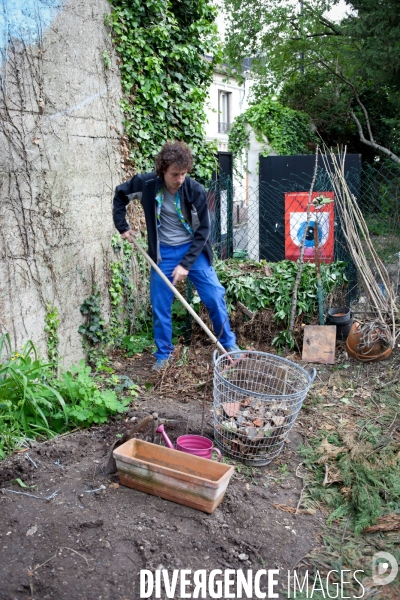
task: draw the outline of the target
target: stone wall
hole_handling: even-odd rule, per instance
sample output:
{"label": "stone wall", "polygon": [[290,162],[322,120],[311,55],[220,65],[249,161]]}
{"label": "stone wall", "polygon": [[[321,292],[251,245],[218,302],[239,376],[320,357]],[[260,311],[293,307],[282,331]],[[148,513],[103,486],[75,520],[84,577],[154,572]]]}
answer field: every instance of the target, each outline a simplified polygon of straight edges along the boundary
{"label": "stone wall", "polygon": [[104,14],[110,11],[108,0],[68,0],[61,4],[56,0],[16,0],[4,0],[0,9],[0,149],[0,333],[8,332],[16,347],[31,338],[44,356],[46,352],[44,321],[47,304],[58,307],[60,317],[60,353],[66,365],[82,357],[81,340],[77,330],[83,319],[78,308],[91,291],[92,277],[98,282],[105,302],[104,311],[107,316],[107,280],[111,248],[110,239],[114,232],[111,211],[114,186],[126,178],[121,168],[120,142],[122,131],[120,107],[121,85],[108,31],[104,24]]}

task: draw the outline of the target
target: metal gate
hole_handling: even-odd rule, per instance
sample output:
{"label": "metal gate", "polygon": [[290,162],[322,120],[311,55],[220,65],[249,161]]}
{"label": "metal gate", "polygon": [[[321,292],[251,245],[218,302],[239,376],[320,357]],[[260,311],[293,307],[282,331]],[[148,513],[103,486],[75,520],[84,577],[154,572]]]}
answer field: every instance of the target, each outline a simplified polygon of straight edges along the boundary
{"label": "metal gate", "polygon": [[[305,218],[304,206],[306,206],[315,166],[315,158],[312,154],[303,156],[278,156],[260,157],[259,182],[259,225],[258,229],[259,247],[259,258],[275,262],[286,259],[297,260],[295,250],[304,236]],[[347,263],[347,274],[350,289],[355,289],[357,281],[356,270],[345,245],[340,221],[334,211],[334,202],[326,207],[326,211],[319,216],[320,222],[311,220],[306,238],[306,257],[309,250],[309,260],[314,261],[314,234],[313,230],[314,224],[318,229],[318,238],[320,242],[320,253],[327,247],[325,261],[342,260]],[[345,179],[352,193],[359,199],[360,193],[361,155],[347,155],[345,162]],[[316,178],[313,190],[315,195],[324,194],[333,197],[331,180],[324,166],[322,157],[319,157]]]}

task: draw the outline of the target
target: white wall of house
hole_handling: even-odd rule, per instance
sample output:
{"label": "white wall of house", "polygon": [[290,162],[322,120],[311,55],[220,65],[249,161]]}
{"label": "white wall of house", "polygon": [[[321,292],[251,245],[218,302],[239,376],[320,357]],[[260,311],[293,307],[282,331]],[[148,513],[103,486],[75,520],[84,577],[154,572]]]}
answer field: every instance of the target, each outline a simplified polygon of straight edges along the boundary
{"label": "white wall of house", "polygon": [[239,85],[235,79],[231,78],[226,82],[226,75],[214,71],[214,78],[209,90],[209,97],[206,109],[207,113],[206,140],[216,140],[220,151],[228,151],[228,140],[229,126],[233,121],[235,117],[245,110],[246,105],[246,93],[244,85]]}
{"label": "white wall of house", "polygon": [[[233,181],[234,193],[233,197],[234,223],[234,250],[246,250],[248,257],[255,260],[259,260],[259,156],[264,145],[258,142],[255,138],[254,132],[250,130],[250,147],[248,152],[243,152],[243,162],[239,168],[241,174],[234,174]],[[209,89],[209,95],[206,109],[208,121],[206,127],[206,139],[210,141],[216,141],[219,152],[228,152],[229,128],[235,118],[248,109],[248,100],[252,82],[245,78],[244,84],[239,84],[234,77],[227,79],[225,74],[215,71],[213,81]],[[217,20],[221,41],[223,41],[225,28],[224,16],[221,11]],[[225,234],[226,226],[226,210],[224,206],[224,198],[221,196],[221,213],[222,219],[221,232]]]}
{"label": "white wall of house", "polygon": [[[233,77],[227,79],[225,74],[215,71],[213,81],[209,89],[208,101],[206,107],[207,116],[206,137],[207,141],[216,141],[219,152],[228,152],[228,147],[229,131],[234,119],[245,111],[248,107],[248,94],[249,86],[247,81],[240,85]],[[233,183],[236,193],[237,201],[243,204],[246,193],[247,180],[246,169],[246,162],[247,158],[244,154],[242,166],[238,168],[241,170],[241,175],[234,174]]]}

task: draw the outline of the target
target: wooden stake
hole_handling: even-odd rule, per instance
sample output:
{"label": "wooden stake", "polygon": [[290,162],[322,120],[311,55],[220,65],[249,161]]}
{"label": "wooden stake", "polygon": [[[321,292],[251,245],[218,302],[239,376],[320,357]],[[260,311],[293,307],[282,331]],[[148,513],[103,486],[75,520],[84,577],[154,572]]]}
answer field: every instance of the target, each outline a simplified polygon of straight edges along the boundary
{"label": "wooden stake", "polygon": [[307,208],[307,220],[300,248],[299,264],[299,268],[297,273],[295,282],[293,290],[292,301],[291,318],[290,316],[289,332],[293,333],[297,303],[297,295],[303,267],[304,259],[305,241],[310,221],[311,215],[311,211],[310,211],[312,195],[316,179],[318,167],[318,154],[319,150],[318,145],[316,149],[314,171],[310,189],[308,197]]}

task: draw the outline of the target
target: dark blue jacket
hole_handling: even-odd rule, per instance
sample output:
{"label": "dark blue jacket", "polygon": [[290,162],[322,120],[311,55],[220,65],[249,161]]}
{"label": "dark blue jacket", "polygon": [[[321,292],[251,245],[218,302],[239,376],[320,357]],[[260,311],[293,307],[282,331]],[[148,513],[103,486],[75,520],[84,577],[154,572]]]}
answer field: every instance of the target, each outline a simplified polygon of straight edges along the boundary
{"label": "dark blue jacket", "polygon": [[[163,185],[163,180],[154,172],[134,176],[132,179],[116,187],[113,205],[113,213],[114,223],[117,229],[121,234],[130,229],[126,219],[126,208],[128,204],[135,196],[140,197],[144,209],[148,239],[148,252],[150,256],[156,263],[160,262],[160,257],[158,239],[156,210],[157,204],[155,199],[158,191]],[[210,223],[207,198],[203,186],[191,178],[187,176],[179,190],[182,214],[186,220],[192,227],[194,231],[193,242],[188,252],[181,261],[180,265],[189,271],[202,251],[204,251],[211,265],[213,256],[210,240]]]}

